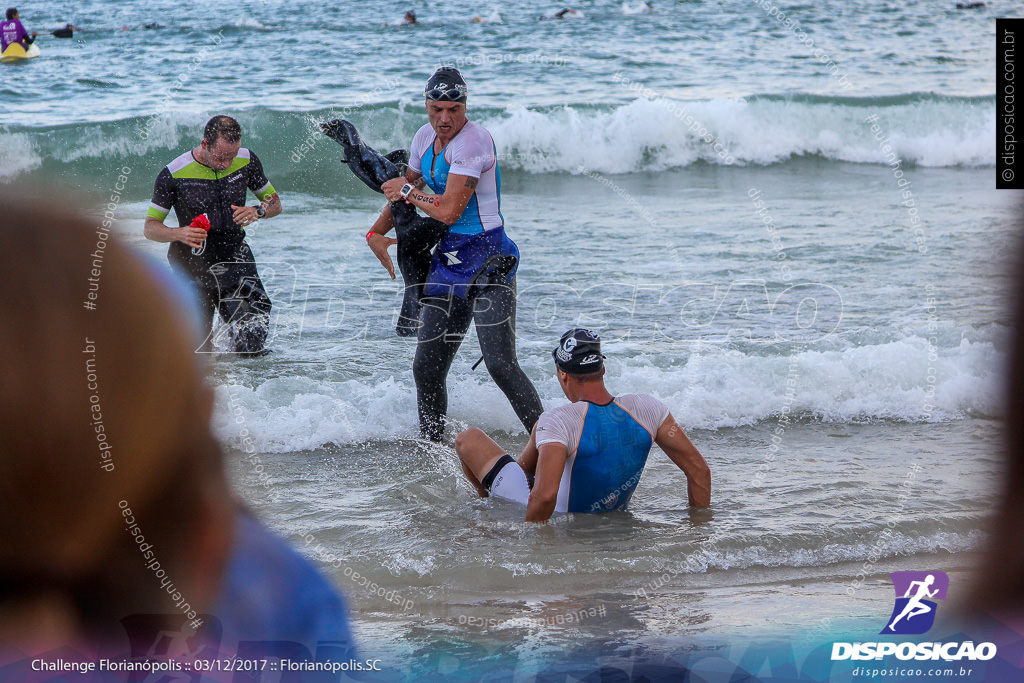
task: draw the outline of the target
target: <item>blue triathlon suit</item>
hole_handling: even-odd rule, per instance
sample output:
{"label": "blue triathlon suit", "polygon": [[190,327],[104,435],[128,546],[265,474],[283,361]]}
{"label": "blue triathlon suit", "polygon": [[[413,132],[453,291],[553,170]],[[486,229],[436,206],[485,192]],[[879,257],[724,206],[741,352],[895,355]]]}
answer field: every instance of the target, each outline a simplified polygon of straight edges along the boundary
{"label": "blue triathlon suit", "polygon": [[[568,455],[560,482],[555,506],[555,512],[592,513],[626,509],[638,484],[659,428],[669,416],[669,408],[655,397],[644,394],[629,394],[615,398],[606,405],[598,405],[584,400],[544,412],[537,422],[536,441],[538,448],[551,442],[565,445]],[[496,474],[489,490],[493,495],[526,504],[530,495],[525,473],[510,457]]]}
{"label": "blue triathlon suit", "polygon": [[[461,298],[466,298],[469,285],[500,269],[502,282],[511,282],[518,268],[519,252],[517,246],[505,233],[500,208],[500,171],[495,144],[486,130],[468,120],[462,130],[438,153],[433,152],[435,136],[428,124],[414,137],[413,150],[420,169],[413,163],[410,167],[419,171],[435,194],[442,195],[446,192],[449,173],[478,176],[478,186],[465,209],[435,250],[424,293],[428,296],[445,296],[452,291]],[[455,170],[447,157],[452,157],[452,148],[457,145],[461,148],[455,153]],[[470,156],[470,164],[459,166],[461,157]]]}
{"label": "blue triathlon suit", "polygon": [[505,234],[500,208],[500,174],[494,142],[487,130],[468,120],[449,144],[435,153],[436,134],[429,124],[420,128],[411,144],[409,170],[420,173],[435,194],[444,195],[450,174],[478,179],[467,207],[433,251],[425,281],[417,334],[418,340],[413,367],[421,432],[427,438],[438,441],[443,434],[447,409],[447,374],[470,323],[474,322],[488,373],[507,398],[526,429],[530,431],[543,410],[539,395],[517,361],[515,346],[516,273],[519,259],[518,248]]}

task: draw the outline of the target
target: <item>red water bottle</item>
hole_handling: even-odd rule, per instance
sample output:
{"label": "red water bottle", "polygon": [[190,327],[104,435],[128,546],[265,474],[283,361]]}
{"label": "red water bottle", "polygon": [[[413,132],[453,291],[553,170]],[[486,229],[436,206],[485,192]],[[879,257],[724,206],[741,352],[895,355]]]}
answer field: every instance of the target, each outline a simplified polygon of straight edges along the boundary
{"label": "red water bottle", "polygon": [[[211,225],[207,215],[205,213],[195,217],[190,224],[189,227],[200,228],[205,231],[209,232]],[[192,248],[192,254],[197,255],[201,255],[205,252],[206,242],[204,239],[202,246],[197,248],[195,247]]]}

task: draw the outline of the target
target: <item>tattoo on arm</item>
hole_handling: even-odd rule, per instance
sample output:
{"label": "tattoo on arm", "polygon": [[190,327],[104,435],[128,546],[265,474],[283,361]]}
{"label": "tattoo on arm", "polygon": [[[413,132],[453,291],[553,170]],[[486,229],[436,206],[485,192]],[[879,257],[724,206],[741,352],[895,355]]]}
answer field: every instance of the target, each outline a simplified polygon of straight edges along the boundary
{"label": "tattoo on arm", "polygon": [[436,207],[440,207],[440,197],[436,195],[428,195],[416,193],[413,193],[409,195],[414,199],[430,204]]}
{"label": "tattoo on arm", "polygon": [[474,177],[466,177],[465,182],[465,187],[471,189],[475,189],[478,183],[478,179]]}

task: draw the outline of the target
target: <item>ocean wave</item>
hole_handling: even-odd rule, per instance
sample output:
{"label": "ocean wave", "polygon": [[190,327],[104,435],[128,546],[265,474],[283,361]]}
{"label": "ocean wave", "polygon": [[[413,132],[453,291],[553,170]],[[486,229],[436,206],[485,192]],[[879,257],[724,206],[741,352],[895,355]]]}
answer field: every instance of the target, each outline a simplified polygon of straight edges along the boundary
{"label": "ocean wave", "polygon": [[565,107],[546,111],[516,109],[486,124],[505,149],[513,167],[534,172],[583,172],[587,169],[610,173],[652,172],[688,166],[700,162],[718,165],[771,165],[802,157],[816,157],[830,161],[887,164],[898,158],[904,165],[937,166],[992,166],[991,141],[995,133],[994,107],[990,98],[946,98],[907,95],[899,98],[843,98],[762,96],[742,99],[683,102],[661,98],[641,98],[615,109]]}
{"label": "ocean wave", "polygon": [[[922,93],[880,98],[762,95],[747,98],[686,101],[644,96],[646,91],[639,87],[636,100],[620,105],[577,105],[540,109],[473,108],[470,115],[493,132],[504,171],[531,173],[633,173],[656,172],[698,164],[766,166],[806,157],[836,162],[887,164],[897,157],[903,165],[940,166],[991,166],[995,121],[993,97],[945,97]],[[382,149],[405,148],[425,118],[418,103],[400,101],[367,103],[341,101],[336,108],[302,112],[257,108],[239,114],[247,144],[256,149],[275,176],[290,175],[299,191],[326,192],[352,180],[339,169],[337,145],[321,136],[315,123],[337,117],[351,118],[372,145]],[[21,156],[45,160],[44,166],[59,166],[60,172],[92,177],[131,161],[156,169],[193,144],[210,112],[176,110],[156,115],[37,128],[20,126],[0,126],[0,137],[17,136]],[[37,170],[38,164],[15,164],[5,157],[4,181]]]}
{"label": "ocean wave", "polygon": [[[801,421],[836,424],[876,422],[939,423],[973,417],[994,417],[1001,413],[1001,369],[1004,358],[992,341],[961,341],[958,345],[936,350],[933,357],[926,339],[913,336],[899,341],[829,351],[801,350],[790,356],[764,356],[716,346],[689,357],[685,363],[668,367],[656,365],[641,355],[612,353],[607,383],[616,392],[644,391],[662,399],[686,429],[714,429],[740,427],[786,419],[786,425]],[[301,376],[275,377],[253,387],[231,384],[219,386],[214,428],[219,438],[230,447],[268,453],[295,452],[377,439],[416,438],[418,422],[411,371],[406,375],[330,381]],[[449,376],[449,416],[458,424],[519,434],[522,428],[505,398],[485,374],[456,371]],[[555,384],[541,380],[536,383],[546,408],[563,404],[565,399]],[[539,376],[548,376],[547,358],[535,368]],[[528,354],[521,351],[521,361],[530,370]]]}
{"label": "ocean wave", "polygon": [[0,134],[0,182],[9,182],[21,175],[29,172],[41,166],[42,160],[35,150],[30,136],[26,133]]}

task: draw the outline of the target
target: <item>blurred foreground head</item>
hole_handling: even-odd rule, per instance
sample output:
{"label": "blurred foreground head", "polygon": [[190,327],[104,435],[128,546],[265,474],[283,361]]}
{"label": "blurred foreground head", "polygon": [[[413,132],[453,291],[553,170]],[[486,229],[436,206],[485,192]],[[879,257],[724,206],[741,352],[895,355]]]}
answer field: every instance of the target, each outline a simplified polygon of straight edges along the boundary
{"label": "blurred foreground head", "polygon": [[[36,204],[22,203],[0,197],[0,420],[0,640],[38,646],[63,643],[89,644],[119,632],[119,620],[132,613],[174,613],[175,606],[141,553],[137,535],[144,535],[161,565],[198,612],[212,599],[230,541],[230,512],[220,453],[208,427],[212,396],[197,365],[191,323],[156,270],[128,251],[106,228]],[[129,529],[125,510],[130,510],[137,529]]]}
{"label": "blurred foreground head", "polygon": [[1016,624],[1024,624],[1024,543],[1020,542],[1024,534],[1024,220],[1022,220],[1014,271],[1014,286],[1010,298],[1013,329],[1008,364],[1008,376],[1005,388],[1006,423],[1005,460],[996,514],[990,525],[991,534],[976,587],[966,606],[969,611],[1009,620]]}

